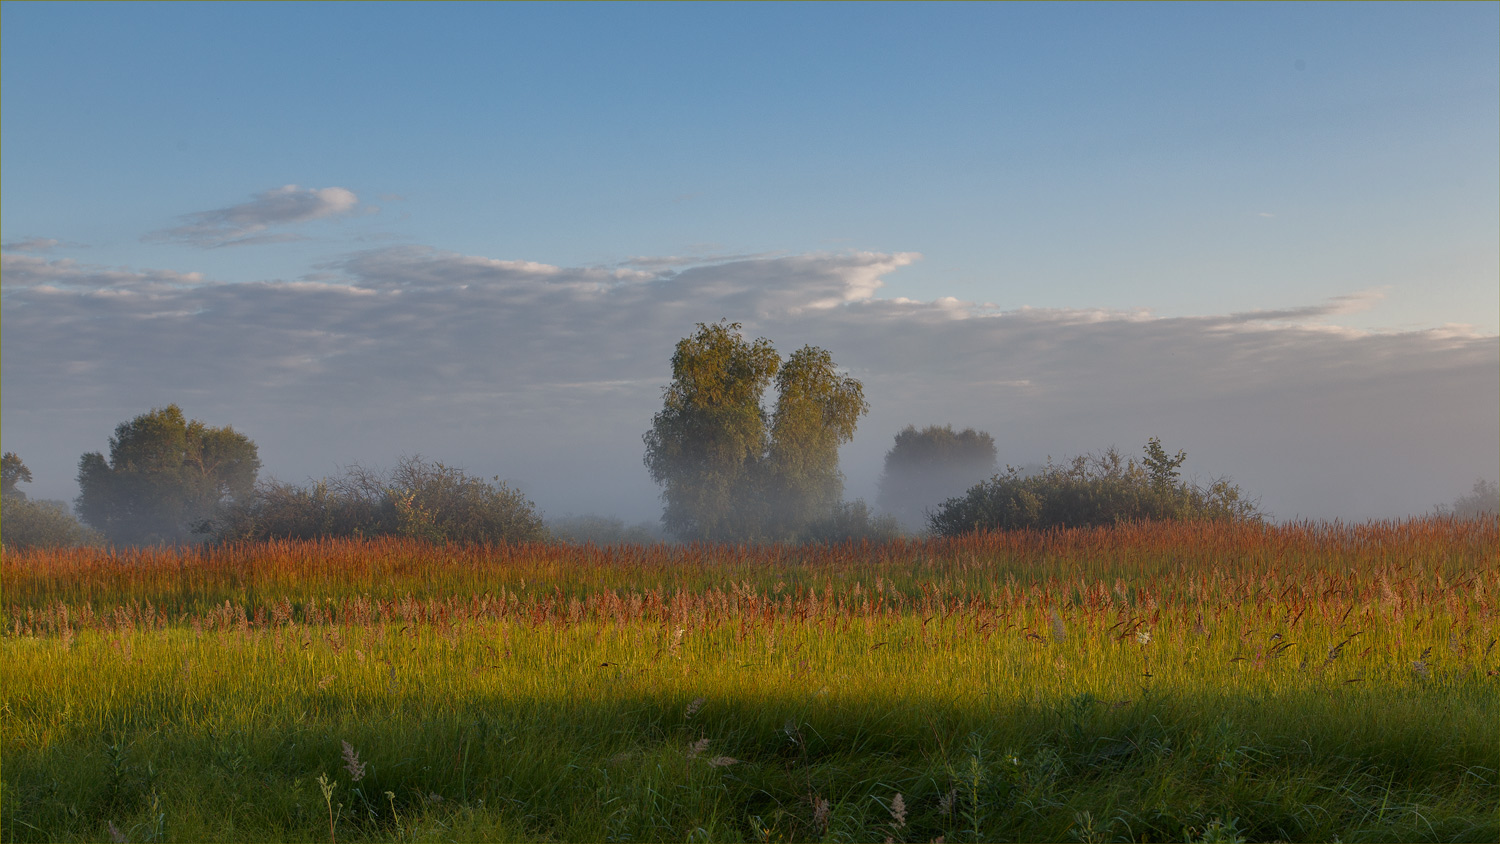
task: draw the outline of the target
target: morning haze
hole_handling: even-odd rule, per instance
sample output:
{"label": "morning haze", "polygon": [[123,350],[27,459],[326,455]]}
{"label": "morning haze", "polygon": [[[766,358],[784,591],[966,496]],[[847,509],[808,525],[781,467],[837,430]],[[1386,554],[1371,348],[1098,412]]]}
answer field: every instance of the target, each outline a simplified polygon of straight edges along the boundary
{"label": "morning haze", "polygon": [[[1273,518],[1386,518],[1422,513],[1498,472],[1500,348],[1497,332],[1496,87],[1493,7],[997,7],[769,7],[671,12],[655,7],[463,7],[432,16],[409,6],[303,7],[291,32],[274,8],[7,6],[4,12],[3,444],[32,468],[34,497],[73,500],[79,455],[101,449],[116,424],[172,402],[211,425],[232,425],[258,443],[265,475],[293,483],[418,454],[514,482],[548,514],[597,513],[637,521],[661,515],[640,442],[670,377],[671,348],[698,324],[730,319],[788,349],[815,344],[863,383],[870,410],[841,454],[847,496],[874,502],[885,453],[905,426],[952,425],[991,433],[1000,465],[1030,465],[1157,437],[1191,455],[1186,472],[1235,478]],[[83,37],[93,46],[71,58],[43,46]],[[337,37],[354,17],[370,36],[356,44]],[[513,49],[495,50],[482,33],[515,33]],[[276,42],[281,60],[260,63],[257,45]]]}

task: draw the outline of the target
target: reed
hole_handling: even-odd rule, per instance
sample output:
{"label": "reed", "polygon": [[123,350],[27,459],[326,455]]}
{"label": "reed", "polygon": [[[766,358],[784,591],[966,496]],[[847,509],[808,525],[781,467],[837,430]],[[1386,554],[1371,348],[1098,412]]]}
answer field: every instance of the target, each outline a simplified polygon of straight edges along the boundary
{"label": "reed", "polygon": [[822,547],[443,547],[403,541],[244,544],[215,549],[5,554],[0,674],[0,834],[7,840],[615,840],[1493,840],[1500,832],[1500,663],[1495,524],[1423,520],[1363,525],[1147,525]]}

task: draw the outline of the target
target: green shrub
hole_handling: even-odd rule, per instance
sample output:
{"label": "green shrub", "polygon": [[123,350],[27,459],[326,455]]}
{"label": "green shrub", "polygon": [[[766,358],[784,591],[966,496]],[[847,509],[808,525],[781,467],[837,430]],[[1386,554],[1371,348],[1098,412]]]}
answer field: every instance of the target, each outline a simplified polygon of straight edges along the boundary
{"label": "green shrub", "polygon": [[404,536],[438,542],[518,542],[543,540],[548,535],[532,502],[496,477],[489,481],[468,475],[463,470],[416,458],[403,458],[392,472],[382,473],[355,465],[341,476],[304,487],[273,481],[260,484],[250,502],[227,511],[201,528],[218,540],[307,539],[327,537]]}
{"label": "green shrub", "polygon": [[1177,470],[1187,455],[1168,456],[1154,437],[1145,447],[1146,457],[1142,463],[1125,459],[1113,448],[1103,453],[1081,456],[1064,465],[1049,463],[1040,472],[1027,475],[1013,468],[971,488],[965,495],[949,499],[928,517],[931,532],[940,536],[952,536],[979,530],[1101,526],[1128,522],[1203,519],[1254,519],[1262,517],[1253,501],[1246,499],[1240,488],[1224,477],[1203,486],[1180,481]]}
{"label": "green shrub", "polygon": [[4,496],[0,503],[0,542],[6,550],[22,550],[30,548],[54,548],[78,546],[95,546],[104,544],[102,535],[86,527],[75,518],[65,502],[49,500],[31,500],[18,493]]}
{"label": "green shrub", "polygon": [[7,452],[0,459],[0,547],[11,550],[103,545],[104,539],[102,535],[79,522],[65,502],[50,500],[32,500],[18,488],[18,484],[32,482],[32,473],[15,453]]}

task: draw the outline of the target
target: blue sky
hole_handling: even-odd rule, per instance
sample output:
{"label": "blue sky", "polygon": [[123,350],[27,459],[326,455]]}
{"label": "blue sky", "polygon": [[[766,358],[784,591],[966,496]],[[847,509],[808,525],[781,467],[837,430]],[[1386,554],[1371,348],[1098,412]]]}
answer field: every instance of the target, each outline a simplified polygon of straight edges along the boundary
{"label": "blue sky", "polygon": [[[650,496],[637,444],[665,375],[671,343],[698,321],[738,318],[785,349],[821,341],[883,399],[845,460],[852,493],[868,495],[889,437],[905,422],[989,425],[1014,463],[1140,440],[1171,426],[1213,470],[1248,477],[1281,514],[1386,515],[1420,509],[1497,473],[1500,408],[1500,4],[59,4],[6,2],[0,9],[0,238],[5,243],[4,442],[32,465],[39,493],[71,498],[72,465],[125,418],[171,400],[208,421],[247,429],[276,475],[296,480],[354,459],[381,464],[414,450],[517,478],[548,508],[639,512]],[[411,311],[349,324],[350,305],[327,297],[394,291],[419,274],[435,308],[437,284],[516,284],[552,266],[543,294],[480,303],[455,294],[415,338]],[[1078,423],[1101,414],[1081,385],[1065,389],[1103,361],[1147,362],[1173,336],[1172,356],[1205,362],[1167,384],[1113,377],[1118,425]],[[1408,401],[1411,377],[1449,419],[1441,454],[1410,443],[1423,421],[1402,416],[1355,438],[1343,427]],[[547,434],[561,414],[613,420],[565,426],[573,442],[500,449],[469,413]],[[583,288],[604,278],[651,289],[636,317],[648,335],[615,332],[624,305],[592,310]],[[970,369],[942,367],[951,330],[920,315],[944,308],[986,327]],[[1051,321],[1050,350],[1003,379],[985,373],[1017,366],[1010,323]],[[906,340],[909,357],[876,366],[851,357],[879,310],[881,331]],[[1209,398],[1227,380],[1277,397],[1366,389],[1333,408],[1286,409],[1248,391]],[[1223,343],[1223,327],[1249,311],[1287,312],[1249,346]],[[1297,479],[1297,447],[1350,465],[1341,484]],[[319,376],[368,387],[317,414],[306,408]],[[609,492],[574,503],[565,478],[607,463]],[[489,306],[492,325],[527,337],[514,348],[455,328]],[[376,416],[361,400],[404,406],[420,401],[450,422]],[[342,350],[387,342],[404,351],[377,370]],[[1293,424],[1284,441],[1224,429],[1233,402],[1248,431]],[[931,384],[936,371],[948,378],[914,419],[912,379]],[[1307,362],[1302,382],[1260,382],[1285,361]],[[145,311],[100,310],[126,293],[153,302]],[[257,330],[280,339],[265,349],[233,334]],[[574,401],[584,382],[623,392]],[[1294,457],[1278,476],[1260,450]],[[1129,403],[1152,389],[1171,399]]]}

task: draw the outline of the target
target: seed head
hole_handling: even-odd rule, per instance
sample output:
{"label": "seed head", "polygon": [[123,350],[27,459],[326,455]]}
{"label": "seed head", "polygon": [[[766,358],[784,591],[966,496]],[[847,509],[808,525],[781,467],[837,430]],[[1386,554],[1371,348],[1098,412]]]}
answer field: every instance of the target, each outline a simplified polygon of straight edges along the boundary
{"label": "seed head", "polygon": [[956,787],[942,795],[939,801],[939,811],[941,815],[947,816],[952,813],[958,792]]}
{"label": "seed head", "polygon": [[360,761],[356,749],[347,741],[342,741],[344,766],[350,775],[353,782],[359,782],[365,775],[365,763]]}
{"label": "seed head", "polygon": [[905,826],[907,813],[906,808],[902,794],[898,793],[892,799],[889,810],[892,820],[892,826],[899,829]]}
{"label": "seed head", "polygon": [[831,808],[829,801],[821,796],[815,796],[813,801],[814,807],[813,821],[815,826],[826,834]]}

